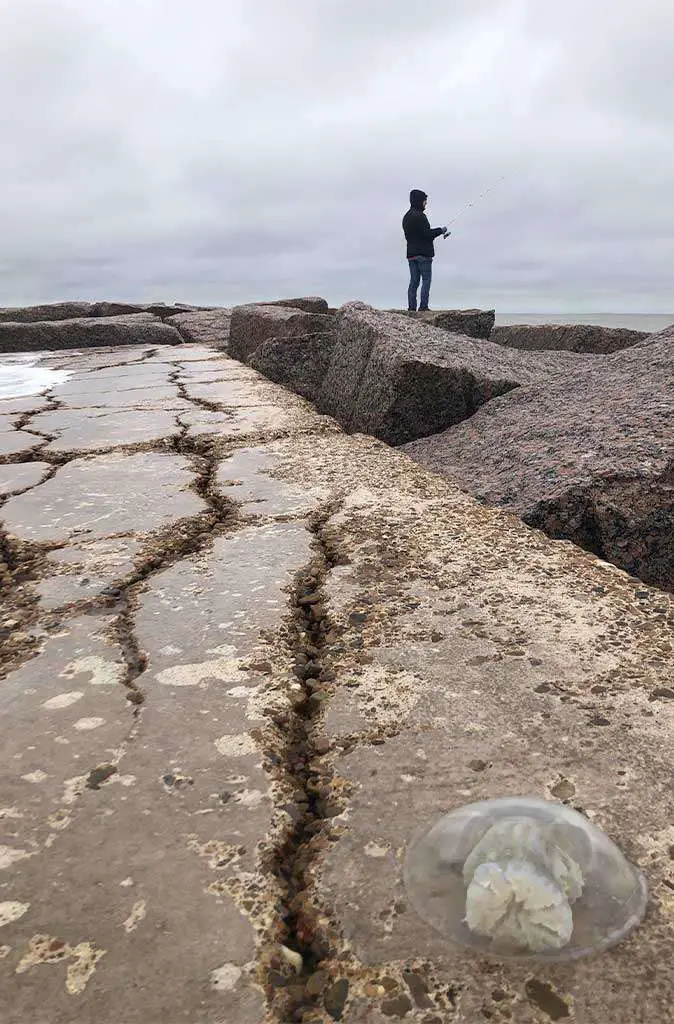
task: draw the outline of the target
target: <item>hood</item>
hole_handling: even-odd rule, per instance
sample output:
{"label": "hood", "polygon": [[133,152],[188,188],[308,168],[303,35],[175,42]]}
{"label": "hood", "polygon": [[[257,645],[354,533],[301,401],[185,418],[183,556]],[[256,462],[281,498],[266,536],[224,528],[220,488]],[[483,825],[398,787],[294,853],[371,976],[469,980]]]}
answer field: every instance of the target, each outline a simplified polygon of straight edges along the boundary
{"label": "hood", "polygon": [[410,202],[411,208],[418,210],[423,210],[423,202],[428,198],[426,193],[421,190],[413,189],[410,193]]}

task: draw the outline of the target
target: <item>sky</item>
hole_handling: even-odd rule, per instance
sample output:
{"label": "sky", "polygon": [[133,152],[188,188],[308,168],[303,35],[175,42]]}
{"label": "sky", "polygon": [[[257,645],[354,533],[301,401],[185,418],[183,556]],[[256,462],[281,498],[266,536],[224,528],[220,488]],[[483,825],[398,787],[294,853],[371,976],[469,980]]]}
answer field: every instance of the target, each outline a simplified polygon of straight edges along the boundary
{"label": "sky", "polygon": [[401,225],[411,187],[427,191],[432,226],[449,226],[452,236],[436,244],[432,306],[496,308],[499,312],[674,312],[674,4],[667,0],[426,0],[418,6],[406,0],[49,0],[0,0],[0,306],[73,299],[163,300],[223,305],[295,295],[322,294],[334,305],[357,298],[377,306],[401,306],[406,299],[407,271]]}

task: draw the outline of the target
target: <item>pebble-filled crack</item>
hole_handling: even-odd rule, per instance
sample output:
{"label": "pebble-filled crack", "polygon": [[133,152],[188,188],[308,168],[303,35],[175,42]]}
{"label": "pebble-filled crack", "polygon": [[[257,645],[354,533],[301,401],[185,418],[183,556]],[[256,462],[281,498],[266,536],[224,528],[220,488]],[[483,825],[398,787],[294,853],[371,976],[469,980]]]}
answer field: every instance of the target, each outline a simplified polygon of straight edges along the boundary
{"label": "pebble-filled crack", "polygon": [[285,743],[278,768],[286,788],[294,793],[291,815],[293,821],[270,866],[283,893],[281,913],[285,930],[284,947],[270,952],[265,964],[267,992],[271,1009],[280,1022],[301,1022],[317,1006],[318,992],[313,985],[321,960],[328,954],[311,923],[303,914],[302,897],[308,883],[308,874],[317,851],[314,840],[329,827],[330,818],[339,810],[332,805],[330,781],[320,760],[330,745],[321,734],[321,724],[328,687],[334,676],[325,656],[329,619],[323,589],[327,576],[336,562],[324,535],[324,526],[336,510],[332,505],[323,509],[309,525],[314,538],[314,556],[310,564],[298,574],[291,600],[292,630],[291,640],[294,682],[291,686],[292,711],[282,724]]}

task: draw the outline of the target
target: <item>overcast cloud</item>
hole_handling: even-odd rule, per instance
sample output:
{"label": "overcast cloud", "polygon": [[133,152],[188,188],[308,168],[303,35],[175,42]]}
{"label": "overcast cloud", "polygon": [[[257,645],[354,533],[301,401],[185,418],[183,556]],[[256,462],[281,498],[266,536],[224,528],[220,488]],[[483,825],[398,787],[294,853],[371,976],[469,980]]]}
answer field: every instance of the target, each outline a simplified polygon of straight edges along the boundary
{"label": "overcast cloud", "polygon": [[223,304],[293,294],[321,294],[336,304],[355,297],[383,306],[403,304],[407,274],[400,224],[412,186],[428,191],[430,221],[443,226],[496,181],[500,183],[456,220],[450,240],[437,244],[434,304],[495,306],[502,311],[674,311],[674,4],[667,0],[426,0],[418,6],[404,0],[42,0],[0,0],[0,306],[72,298],[158,299]]}

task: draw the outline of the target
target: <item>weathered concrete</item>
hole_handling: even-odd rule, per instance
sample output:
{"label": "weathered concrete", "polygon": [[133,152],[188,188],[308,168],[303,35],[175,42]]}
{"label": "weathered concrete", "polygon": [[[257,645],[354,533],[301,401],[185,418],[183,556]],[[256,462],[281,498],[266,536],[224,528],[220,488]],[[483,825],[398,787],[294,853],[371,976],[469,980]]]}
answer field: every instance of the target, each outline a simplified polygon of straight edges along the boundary
{"label": "weathered concrete", "polygon": [[[152,713],[134,718],[120,679],[127,667],[87,640],[91,619],[83,636],[75,622],[46,664],[29,661],[11,687],[18,696],[9,709],[16,726],[16,754],[5,782],[6,792],[17,815],[11,839],[12,872],[3,896],[24,912],[2,931],[12,953],[7,965],[12,971],[2,989],[0,1016],[9,1024],[64,1024],[74,1017],[102,1024],[195,1018],[259,1024],[263,997],[253,982],[255,946],[253,928],[236,903],[255,896],[254,878],[241,869],[252,866],[255,843],[269,826],[269,804],[261,800],[266,816],[247,799],[235,800],[246,789],[230,783],[232,798],[227,807],[220,795],[251,757],[221,754],[213,741],[210,755],[202,744],[205,722],[221,738],[215,714],[203,717],[207,694],[199,686],[180,712],[180,729],[174,729],[175,701],[161,682]],[[37,716],[48,723],[40,746],[25,752],[25,732],[35,728]],[[222,683],[210,686],[214,701],[222,690]],[[196,644],[184,653],[204,657]],[[135,984],[127,984],[132,964]]]}
{"label": "weathered concrete", "polygon": [[8,533],[23,540],[61,542],[75,536],[91,539],[133,531],[142,532],[158,529],[204,510],[206,506],[188,486],[195,480],[187,460],[179,456],[149,452],[135,455],[112,454],[75,460],[60,468],[55,476],[25,494],[9,499],[1,512]]}
{"label": "weathered concrete", "polygon": [[[324,539],[344,564],[332,570],[324,586],[331,629],[322,662],[336,675],[315,740],[326,753],[315,762],[325,800],[335,806],[324,833],[315,843],[308,890],[301,909],[318,948],[331,950],[324,963],[326,997],[340,977],[349,980],[345,1022],[386,1021],[394,1001],[410,1013],[420,997],[437,1018],[474,1022],[486,1015],[499,1021],[504,1005],[517,1021],[545,1022],[544,1001],[558,992],[562,1010],[585,1024],[667,1019],[673,979],[662,953],[671,940],[673,904],[666,881],[671,872],[667,846],[671,831],[665,781],[671,709],[650,699],[672,677],[672,601],[636,586],[614,568],[601,565],[567,545],[554,547],[541,537],[449,490],[441,500],[395,498],[389,490],[368,489],[348,498],[345,508],[326,523]],[[648,920],[630,941],[598,959],[555,968],[489,965],[462,954],[425,925],[409,907],[401,880],[403,852],[416,830],[462,802],[520,793],[563,798],[581,808],[649,872],[653,896]]]}
{"label": "weathered concrete", "polygon": [[108,449],[165,440],[180,433],[174,412],[157,409],[134,409],[134,415],[130,416],[128,411],[108,411],[102,409],[69,409],[43,413],[31,419],[30,429],[55,438],[43,449],[47,452],[82,452]]}
{"label": "weathered concrete", "polygon": [[44,443],[44,439],[22,430],[5,430],[0,432],[0,458],[5,457],[13,457],[23,453],[27,453]]}
{"label": "weathered concrete", "polygon": [[46,350],[101,347],[115,345],[178,345],[183,340],[177,331],[150,314],[141,313],[133,316],[119,316],[19,323],[10,322],[0,323],[0,352],[42,351]]}
{"label": "weathered concrete", "polygon": [[139,554],[141,547],[140,541],[132,537],[120,537],[78,544],[70,544],[63,548],[48,553],[47,560],[53,567],[50,574],[37,583],[35,588],[43,608],[50,610],[101,596],[116,596],[125,579],[132,575],[135,565],[135,557]]}
{"label": "weathered concrete", "polygon": [[217,352],[208,346],[196,344],[186,344],[177,349],[163,348],[152,353],[148,358],[147,363],[189,363],[211,361],[219,359]]}
{"label": "weathered concrete", "polygon": [[188,436],[195,437],[205,434],[213,434],[223,439],[242,440],[253,438],[272,437],[276,434],[297,434],[313,430],[321,432],[335,430],[334,422],[319,414],[307,402],[271,384],[258,374],[241,367],[247,375],[240,375],[234,370],[219,379],[201,383],[199,376],[182,378],[186,397],[197,405],[192,409],[180,414],[180,422],[188,426]]}
{"label": "weathered concrete", "polygon": [[226,376],[218,380],[201,383],[198,379],[188,378],[184,383],[187,398],[198,403],[203,402],[219,407],[239,409],[255,406],[270,405],[292,409],[308,409],[307,403],[264,379],[260,374],[249,372],[249,376]]}
{"label": "weathered concrete", "polygon": [[0,466],[0,496],[5,496],[32,488],[42,481],[51,468],[48,463],[40,462],[31,462],[27,463],[11,463]]}
{"label": "weathered concrete", "polygon": [[113,639],[112,617],[92,616],[70,620],[67,630],[53,637],[42,637],[39,654],[6,677],[0,690],[0,705],[5,725],[3,745],[3,800],[23,812],[9,816],[11,860],[17,862],[32,857],[43,857],[60,831],[69,825],[77,801],[83,796],[89,771],[108,756],[122,749],[133,725],[132,706],[125,698],[126,665],[121,648]]}
{"label": "weathered concrete", "polygon": [[272,305],[250,305],[235,307],[232,312],[228,351],[235,358],[247,363],[259,346],[265,341],[272,338],[290,338],[325,332],[331,330],[334,320],[332,316]]}
{"label": "weathered concrete", "polygon": [[591,358],[563,352],[527,353],[506,349],[488,342],[448,333],[396,314],[379,312],[361,303],[350,303],[341,309],[336,321],[336,342],[318,403],[319,409],[333,416],[350,430],[373,434],[392,444],[400,444],[430,434],[468,418],[484,403],[525,383],[545,381],[555,375],[583,365],[577,361]]}
{"label": "weathered concrete", "polygon": [[[93,350],[79,349],[49,352],[40,357],[40,364],[53,369],[72,371],[76,367],[77,374],[96,373],[116,367],[120,367],[120,375],[128,367],[130,372],[137,372],[138,364],[163,363],[169,361],[172,354],[182,353],[183,349],[149,347],[140,345],[131,345],[119,347],[104,346]],[[161,361],[152,355],[158,351],[161,355]]]}
{"label": "weathered concrete", "polygon": [[526,350],[561,350],[597,354],[608,354],[628,347],[649,337],[648,332],[589,325],[508,325],[494,328],[490,336],[490,341],[504,346]]}
{"label": "weathered concrete", "polygon": [[[327,482],[323,485],[315,481],[293,482],[274,474],[283,465],[283,453],[288,451],[288,442],[276,442],[267,445],[239,449],[219,464],[216,480],[218,489],[231,500],[241,505],[247,512],[265,516],[302,516],[317,511],[321,504],[331,498],[334,492]],[[318,447],[322,440],[312,436],[312,445]],[[332,450],[332,440],[328,444]]]}
{"label": "weathered concrete", "polygon": [[7,415],[11,415],[16,417],[24,413],[34,411],[39,411],[48,407],[48,403],[47,399],[38,395],[19,398],[14,398],[0,399],[0,412],[3,416]]}
{"label": "weathered concrete", "polygon": [[[148,442],[153,451],[75,459],[3,507],[11,612],[0,619],[0,643],[17,619],[34,646],[11,648],[14,669],[0,689],[10,739],[3,765],[3,886],[0,901],[0,1020],[5,1024],[275,1024],[384,1024],[392,1019],[469,1024],[484,1020],[545,1024],[556,1017],[591,1024],[646,1024],[667,1020],[674,994],[670,952],[672,928],[670,774],[667,752],[674,703],[671,685],[674,600],[574,547],[550,540],[505,513],[485,507],[374,438],[346,435],[304,403],[222,356],[212,360],[194,347],[188,357],[146,360],[171,366],[192,417],[210,417],[215,436],[188,433],[176,443],[186,455],[167,454],[164,439]],[[606,830],[647,871],[652,892],[646,921],[627,942],[599,958],[561,967],[492,964],[469,958],[437,937],[410,909],[399,877],[405,848],[420,826],[469,799],[519,793],[570,801]],[[218,387],[231,403],[209,409],[193,387]],[[67,354],[71,369],[97,373],[94,356]],[[265,432],[243,446],[240,429],[263,416]],[[655,367],[667,354],[656,346],[647,357]],[[50,552],[18,541],[61,545]],[[131,424],[144,411],[127,407]]]}
{"label": "weathered concrete", "polygon": [[334,432],[337,426],[327,417],[317,415],[313,409],[288,405],[281,399],[278,405],[269,404],[229,409],[223,412],[198,409],[180,415],[181,423],[187,426],[187,434],[191,439],[204,435],[213,435],[224,443],[228,441],[268,440],[279,435],[298,435],[310,432]]}
{"label": "weathered concrete", "polygon": [[171,367],[165,364],[153,364],[146,360],[139,362],[73,372],[67,381],[56,385],[51,390],[59,400],[67,399],[72,395],[101,391],[107,393],[112,399],[117,393],[151,387],[156,388],[168,385],[173,371]]}

